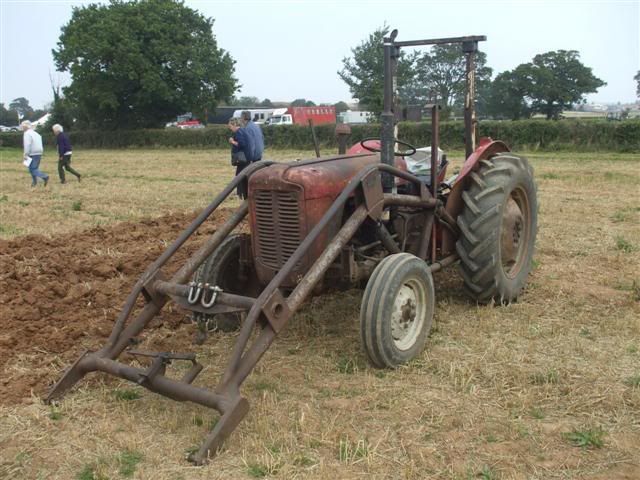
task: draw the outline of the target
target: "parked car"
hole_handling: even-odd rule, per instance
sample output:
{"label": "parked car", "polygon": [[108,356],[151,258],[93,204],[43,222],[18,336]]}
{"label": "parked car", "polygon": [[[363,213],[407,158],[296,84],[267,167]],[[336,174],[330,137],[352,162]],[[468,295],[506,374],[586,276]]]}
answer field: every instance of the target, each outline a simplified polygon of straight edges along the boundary
{"label": "parked car", "polygon": [[196,129],[205,128],[203,124],[202,124],[197,120],[189,120],[187,121],[179,122],[175,125],[180,129]]}

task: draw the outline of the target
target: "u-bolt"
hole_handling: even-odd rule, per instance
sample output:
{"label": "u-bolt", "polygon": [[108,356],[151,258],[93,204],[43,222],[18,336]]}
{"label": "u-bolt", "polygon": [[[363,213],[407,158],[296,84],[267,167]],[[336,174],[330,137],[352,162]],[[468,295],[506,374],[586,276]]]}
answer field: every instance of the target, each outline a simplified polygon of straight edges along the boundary
{"label": "u-bolt", "polygon": [[[222,289],[217,286],[210,286],[209,284],[205,284],[205,287],[202,295],[201,304],[204,308],[208,308],[212,307],[215,303],[218,293],[222,292]],[[212,291],[211,297],[209,301],[206,300],[207,290]]]}
{"label": "u-bolt", "polygon": [[189,293],[187,299],[187,300],[189,304],[195,304],[197,303],[201,293],[203,285],[200,283],[191,282],[190,285]]}

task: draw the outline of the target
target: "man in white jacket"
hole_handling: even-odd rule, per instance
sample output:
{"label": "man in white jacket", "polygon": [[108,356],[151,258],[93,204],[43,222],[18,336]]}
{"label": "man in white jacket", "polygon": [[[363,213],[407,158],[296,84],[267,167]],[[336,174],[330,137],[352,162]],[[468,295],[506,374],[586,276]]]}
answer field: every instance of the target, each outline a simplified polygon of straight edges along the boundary
{"label": "man in white jacket", "polygon": [[33,129],[30,121],[26,120],[21,123],[21,127],[24,132],[23,138],[24,152],[24,160],[32,177],[32,187],[36,187],[38,178],[42,179],[46,188],[50,176],[38,170],[43,152],[43,148],[42,137]]}

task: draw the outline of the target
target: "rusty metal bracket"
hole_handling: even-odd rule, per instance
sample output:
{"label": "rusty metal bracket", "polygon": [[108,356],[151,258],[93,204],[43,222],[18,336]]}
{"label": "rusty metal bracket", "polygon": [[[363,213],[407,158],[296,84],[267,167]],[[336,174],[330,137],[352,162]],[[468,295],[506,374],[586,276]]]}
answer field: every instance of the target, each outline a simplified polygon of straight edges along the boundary
{"label": "rusty metal bracket", "polygon": [[146,278],[142,285],[142,289],[141,291],[144,297],[146,302],[150,302],[155,304],[156,306],[161,307],[166,300],[166,296],[155,289],[154,285],[157,280],[165,281],[167,278],[161,270],[156,270],[153,274]]}
{"label": "rusty metal bracket", "polygon": [[139,356],[153,358],[151,365],[144,372],[139,374],[138,384],[142,385],[153,380],[158,375],[164,375],[167,365],[171,364],[172,360],[183,360],[192,362],[192,367],[181,380],[186,383],[191,383],[202,369],[202,365],[197,363],[195,354],[191,353],[154,352],[146,352],[134,350],[126,350],[125,353],[134,356]]}
{"label": "rusty metal bracket", "polygon": [[144,372],[140,374],[137,383],[141,385],[152,380],[159,374],[163,376],[166,370],[166,367],[171,361],[165,357],[159,356],[155,357],[148,369]]}
{"label": "rusty metal bracket", "polygon": [[377,220],[382,214],[384,203],[384,196],[381,179],[381,175],[379,170],[372,170],[363,178],[361,183],[364,201],[366,207],[369,215],[373,220]]}
{"label": "rusty metal bracket", "polygon": [[267,299],[262,309],[262,311],[266,317],[275,333],[279,333],[286,324],[292,313],[286,301],[279,288],[276,288]]}

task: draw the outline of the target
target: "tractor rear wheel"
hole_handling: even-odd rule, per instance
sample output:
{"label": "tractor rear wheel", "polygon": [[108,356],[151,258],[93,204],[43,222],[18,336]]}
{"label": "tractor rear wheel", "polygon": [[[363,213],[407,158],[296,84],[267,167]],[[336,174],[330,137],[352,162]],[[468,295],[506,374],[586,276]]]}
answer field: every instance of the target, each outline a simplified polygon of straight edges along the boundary
{"label": "tractor rear wheel", "polygon": [[[206,283],[220,287],[224,292],[248,296],[252,296],[256,293],[257,287],[255,276],[250,274],[252,272],[243,272],[240,260],[240,251],[241,245],[240,234],[228,236],[198,269],[192,278],[195,283]],[[194,311],[191,318],[199,325],[205,325],[211,331],[218,330],[228,332],[238,329],[241,321],[241,313],[237,312],[212,315]]]}
{"label": "tractor rear wheel", "polygon": [[455,247],[461,259],[460,266],[466,292],[475,300],[481,303],[497,302],[504,305],[516,301],[526,283],[531,267],[537,229],[537,197],[533,171],[526,159],[509,153],[504,153],[480,162],[479,170],[470,174],[471,187],[463,193],[464,210],[456,219],[462,233]]}
{"label": "tractor rear wheel", "polygon": [[398,253],[387,257],[378,264],[366,286],[361,304],[360,321],[361,340],[368,356],[375,366],[381,368],[393,368],[409,361],[421,353],[425,345],[433,320],[435,297],[433,280],[430,270],[424,261],[408,253]]}

